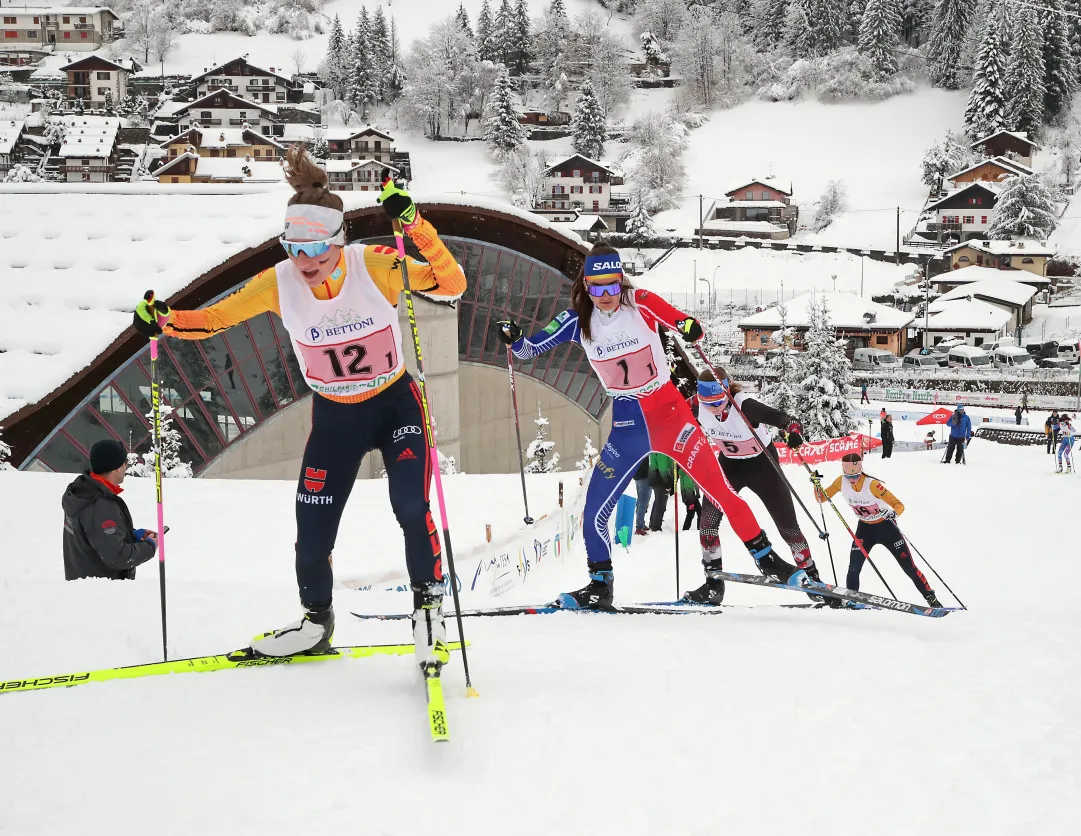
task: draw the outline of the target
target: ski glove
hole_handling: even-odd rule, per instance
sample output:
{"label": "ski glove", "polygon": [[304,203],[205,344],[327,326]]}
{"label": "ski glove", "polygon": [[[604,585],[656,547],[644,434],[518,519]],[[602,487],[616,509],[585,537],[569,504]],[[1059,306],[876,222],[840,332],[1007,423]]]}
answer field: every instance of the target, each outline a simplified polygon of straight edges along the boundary
{"label": "ski glove", "polygon": [[883,511],[881,515],[881,519],[885,520],[890,521],[896,520],[897,516],[898,516],[895,510],[891,509],[888,509]]}
{"label": "ski glove", "polygon": [[792,421],[787,428],[786,443],[789,448],[798,449],[803,443],[803,428],[799,421]]}
{"label": "ski glove", "polygon": [[500,340],[509,346],[518,341],[523,337],[523,332],[516,322],[512,320],[504,320],[496,323],[498,327],[497,334]]}
{"label": "ski glove", "polygon": [[156,545],[157,531],[141,528],[133,530],[133,534],[138,541],[148,539],[153,540]]}
{"label": "ski glove", "polygon": [[692,342],[696,342],[702,338],[704,334],[703,330],[699,322],[691,316],[676,322],[677,329],[682,337],[686,338]]}
{"label": "ski glove", "polygon": [[133,326],[137,332],[149,338],[160,336],[163,332],[164,327],[171,317],[171,311],[168,305],[162,301],[155,299],[154,290],[149,290],[144,294],[144,298],[137,306],[133,315]]}
{"label": "ski glove", "polygon": [[407,227],[412,225],[416,221],[417,213],[416,207],[409,193],[397,185],[391,176],[388,169],[384,169],[381,178],[383,185],[382,191],[377,201],[392,220],[399,220]]}

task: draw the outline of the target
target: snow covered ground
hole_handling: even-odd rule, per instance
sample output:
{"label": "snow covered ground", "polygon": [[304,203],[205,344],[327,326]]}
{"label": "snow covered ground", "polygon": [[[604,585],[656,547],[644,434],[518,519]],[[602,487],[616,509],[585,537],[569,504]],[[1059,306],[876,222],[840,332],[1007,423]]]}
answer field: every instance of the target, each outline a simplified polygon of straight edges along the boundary
{"label": "snow covered ground", "polygon": [[[467,621],[477,700],[466,700],[459,660],[445,674],[452,743],[439,749],[429,742],[418,675],[408,658],[368,659],[327,665],[156,678],[1,696],[0,833],[51,835],[83,822],[107,822],[110,834],[290,834],[299,832],[438,833],[801,834],[1068,834],[1076,832],[1077,776],[1081,760],[1075,639],[1081,620],[1069,577],[1075,568],[1074,534],[1055,511],[1078,482],[1051,474],[1050,458],[1033,448],[1011,448],[976,440],[964,466],[938,464],[940,452],[900,454],[872,468],[907,505],[902,526],[972,610],[935,621],[882,611],[841,612],[732,607],[719,616],[631,617],[569,614]],[[0,678],[44,675],[98,666],[155,661],[160,651],[156,571],[150,563],[133,583],[62,581],[60,496],[68,476],[0,472],[0,636]],[[170,632],[176,656],[223,651],[294,617],[292,483],[193,480],[166,483]],[[381,481],[357,483],[334,557],[339,580],[400,574],[401,544]],[[448,478],[449,511],[458,553],[479,548],[486,520],[506,528],[521,517],[516,475]],[[668,599],[676,590],[671,527],[616,553],[619,601]],[[407,640],[405,624],[354,621],[348,609],[406,610],[407,594],[336,591],[341,644]],[[581,542],[562,565],[552,564],[516,593],[540,602],[583,581]],[[126,495],[138,524],[153,519],[152,482],[130,483]],[[799,601],[792,592],[740,588],[728,591],[732,605]],[[695,537],[681,536],[682,589],[700,581]],[[914,589],[887,555],[874,556],[898,594],[913,601]],[[726,528],[723,539],[731,570],[752,571],[746,552]],[[554,505],[552,476],[531,481],[531,502],[540,509]],[[999,525],[987,525],[987,486],[1013,486],[997,500]],[[834,556],[843,573],[847,537],[831,519]],[[796,489],[810,502],[807,479],[790,470]],[[815,555],[829,576],[829,557],[812,535]],[[863,588],[882,591],[868,569]]]}

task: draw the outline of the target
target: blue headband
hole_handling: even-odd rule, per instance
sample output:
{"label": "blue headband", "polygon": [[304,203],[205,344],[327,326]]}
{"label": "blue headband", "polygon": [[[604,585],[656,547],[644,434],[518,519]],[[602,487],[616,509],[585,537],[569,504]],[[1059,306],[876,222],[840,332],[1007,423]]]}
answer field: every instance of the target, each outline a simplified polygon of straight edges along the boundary
{"label": "blue headband", "polygon": [[729,381],[727,378],[721,382],[700,380],[697,384],[697,391],[700,401],[707,403],[722,400],[728,390]]}
{"label": "blue headband", "polygon": [[620,257],[614,254],[603,254],[586,256],[584,274],[585,279],[596,280],[605,279],[611,282],[621,281],[623,277],[623,272]]}

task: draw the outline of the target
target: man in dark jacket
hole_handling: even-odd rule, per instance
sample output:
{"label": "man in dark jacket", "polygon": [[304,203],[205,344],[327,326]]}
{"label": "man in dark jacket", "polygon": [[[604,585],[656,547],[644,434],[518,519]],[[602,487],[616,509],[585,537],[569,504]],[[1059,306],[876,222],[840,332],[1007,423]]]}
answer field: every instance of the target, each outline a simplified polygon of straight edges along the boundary
{"label": "man in dark jacket", "polygon": [[973,434],[971,420],[965,413],[965,405],[959,405],[948,421],[950,431],[947,451],[942,463],[949,463],[952,455],[956,463],[961,463],[964,456],[964,450]]}
{"label": "man in dark jacket", "polygon": [[66,580],[94,577],[114,579],[135,579],[135,567],[155,557],[157,545],[155,532],[134,528],[126,503],[119,497],[127,466],[124,447],[116,440],[103,440],[94,444],[90,451],[90,469],[74,480],[68,487],[62,499],[64,514],[63,553]]}
{"label": "man in dark jacket", "polygon": [[888,414],[881,420],[881,428],[880,433],[882,444],[882,455],[883,459],[891,457],[894,444],[894,429],[892,421],[892,415]]}

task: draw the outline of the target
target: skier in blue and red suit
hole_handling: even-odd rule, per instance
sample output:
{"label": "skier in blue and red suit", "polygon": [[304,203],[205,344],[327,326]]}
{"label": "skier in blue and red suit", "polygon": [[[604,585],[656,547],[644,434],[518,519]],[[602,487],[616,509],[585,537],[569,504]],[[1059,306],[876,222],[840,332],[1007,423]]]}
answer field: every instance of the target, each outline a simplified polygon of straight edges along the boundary
{"label": "skier in blue and red suit", "polygon": [[613,576],[609,520],[615,506],[642,460],[652,452],[667,454],[700,486],[707,498],[721,508],[763,573],[800,586],[806,574],[785,562],[773,550],[768,539],[748,505],[734,492],[687,404],[671,381],[658,329],[659,323],[676,330],[686,340],[697,341],[704,335],[700,323],[651,292],[633,288],[624,277],[618,251],[605,244],[594,245],[571,289],[571,309],[559,313],[546,328],[527,339],[515,321],[500,321],[498,334],[520,360],[535,357],[567,342],[578,342],[613,402],[611,431],[587,489],[584,529],[590,583],[581,590],[562,594],[556,603],[565,608],[610,608],[613,600]]}

